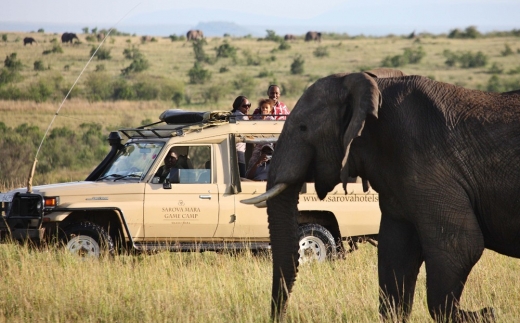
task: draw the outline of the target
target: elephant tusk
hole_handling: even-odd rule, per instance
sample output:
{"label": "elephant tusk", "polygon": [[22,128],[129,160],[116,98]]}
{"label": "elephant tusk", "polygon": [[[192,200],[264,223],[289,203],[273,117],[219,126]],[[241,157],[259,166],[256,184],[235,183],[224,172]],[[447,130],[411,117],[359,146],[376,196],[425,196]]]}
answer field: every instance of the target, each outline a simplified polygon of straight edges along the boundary
{"label": "elephant tusk", "polygon": [[261,202],[253,204],[258,208],[266,208],[267,206],[267,205],[266,201],[263,201]]}
{"label": "elephant tusk", "polygon": [[287,188],[288,184],[284,183],[279,183],[272,187],[271,189],[264,193],[255,197],[247,199],[242,200],[239,202],[246,204],[255,204],[255,205],[268,200],[269,199],[279,194],[284,190]]}

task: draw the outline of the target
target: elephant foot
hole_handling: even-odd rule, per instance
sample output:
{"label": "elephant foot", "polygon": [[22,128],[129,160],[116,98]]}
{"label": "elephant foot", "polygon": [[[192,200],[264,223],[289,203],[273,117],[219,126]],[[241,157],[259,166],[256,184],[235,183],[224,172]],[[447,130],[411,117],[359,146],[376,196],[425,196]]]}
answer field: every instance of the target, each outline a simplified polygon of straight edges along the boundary
{"label": "elephant foot", "polygon": [[494,308],[490,307],[486,307],[478,311],[471,312],[469,311],[465,311],[459,310],[455,318],[454,322],[458,322],[462,323],[469,322],[474,323],[478,322],[485,323],[492,323],[496,322],[496,314]]}

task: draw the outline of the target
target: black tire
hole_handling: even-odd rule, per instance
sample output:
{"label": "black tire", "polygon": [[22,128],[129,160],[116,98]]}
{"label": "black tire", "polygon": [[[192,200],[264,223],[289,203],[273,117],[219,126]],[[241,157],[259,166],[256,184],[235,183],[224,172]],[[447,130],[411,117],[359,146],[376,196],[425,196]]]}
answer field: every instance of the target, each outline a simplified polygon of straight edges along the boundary
{"label": "black tire", "polygon": [[337,247],[333,236],[327,229],[320,225],[316,224],[304,224],[299,227],[299,255],[300,253],[299,262],[300,264],[312,261],[323,261],[336,258],[337,254]]}
{"label": "black tire", "polygon": [[115,251],[113,240],[111,236],[107,233],[103,227],[90,222],[78,222],[80,223],[75,223],[65,228],[64,232],[63,243],[66,249],[73,254],[77,255],[78,257],[87,258],[87,257],[98,258],[103,255],[114,255]]}

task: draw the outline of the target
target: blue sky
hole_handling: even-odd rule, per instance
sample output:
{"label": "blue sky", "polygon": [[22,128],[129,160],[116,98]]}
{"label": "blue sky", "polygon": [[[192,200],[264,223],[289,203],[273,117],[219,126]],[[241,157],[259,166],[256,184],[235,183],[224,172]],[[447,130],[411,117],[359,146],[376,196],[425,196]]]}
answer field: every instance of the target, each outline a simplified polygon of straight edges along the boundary
{"label": "blue sky", "polygon": [[309,1],[305,0],[193,0],[187,1],[145,0],[93,0],[85,1],[63,0],[10,0],[3,4],[0,13],[0,30],[11,29],[15,26],[28,26],[19,28],[38,28],[52,25],[69,26],[79,32],[81,27],[115,28],[126,31],[139,25],[154,26],[179,26],[183,28],[194,27],[203,22],[220,21],[230,22],[243,26],[256,27],[260,30],[267,28],[289,31],[293,28],[298,30],[313,29],[325,31],[344,32],[351,34],[376,34],[380,35],[427,31],[435,33],[447,32],[454,28],[464,28],[473,24],[481,31],[520,29],[520,23],[517,17],[520,10],[520,0],[352,0],[348,1],[334,0]]}

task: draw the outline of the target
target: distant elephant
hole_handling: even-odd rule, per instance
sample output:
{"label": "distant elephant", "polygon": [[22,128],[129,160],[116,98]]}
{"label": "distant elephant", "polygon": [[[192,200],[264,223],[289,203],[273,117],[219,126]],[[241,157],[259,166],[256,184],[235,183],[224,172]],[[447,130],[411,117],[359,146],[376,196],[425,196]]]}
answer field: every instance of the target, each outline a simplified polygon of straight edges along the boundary
{"label": "distant elephant", "polygon": [[189,30],[186,35],[186,37],[188,41],[193,40],[195,40],[204,38],[203,32],[200,30]]}
{"label": "distant elephant", "polygon": [[284,37],[284,39],[285,41],[296,40],[296,36],[292,34],[286,34]]}
{"label": "distant elephant", "polygon": [[435,320],[449,322],[478,322],[494,320],[494,309],[486,308],[473,312],[462,310],[459,303],[468,275],[486,248],[511,257],[520,258],[520,126],[520,90],[504,93],[488,93],[439,82],[420,76],[403,76],[399,71],[384,69],[370,72],[332,75],[318,80],[304,92],[285,123],[271,161],[266,194],[242,202],[262,205],[266,200],[273,262],[272,319],[282,319],[298,271],[298,198],[303,183],[312,176],[317,194],[321,200],[341,181],[346,190],[348,177],[362,177],[364,190],[368,190],[369,184],[378,192],[382,216],[378,238],[379,309],[383,322],[406,321],[412,309],[416,281],[421,265],[425,262],[428,310]]}
{"label": "distant elephant", "polygon": [[100,33],[97,34],[96,37],[98,41],[102,41],[105,37],[105,34],[100,32]]}
{"label": "distant elephant", "polygon": [[153,37],[152,36],[148,36],[144,35],[145,36],[141,36],[141,43],[151,42]]}
{"label": "distant elephant", "polygon": [[74,39],[78,40],[79,42],[79,39],[75,33],[72,33],[66,32],[62,34],[61,39],[62,43],[65,43],[70,42],[72,44]]}
{"label": "distant elephant", "polygon": [[316,41],[321,42],[321,32],[310,31],[306,33],[305,37],[305,41]]}
{"label": "distant elephant", "polygon": [[28,44],[32,45],[33,42],[36,43],[36,40],[34,38],[30,37],[25,37],[23,40],[24,44],[24,47],[27,43]]}

